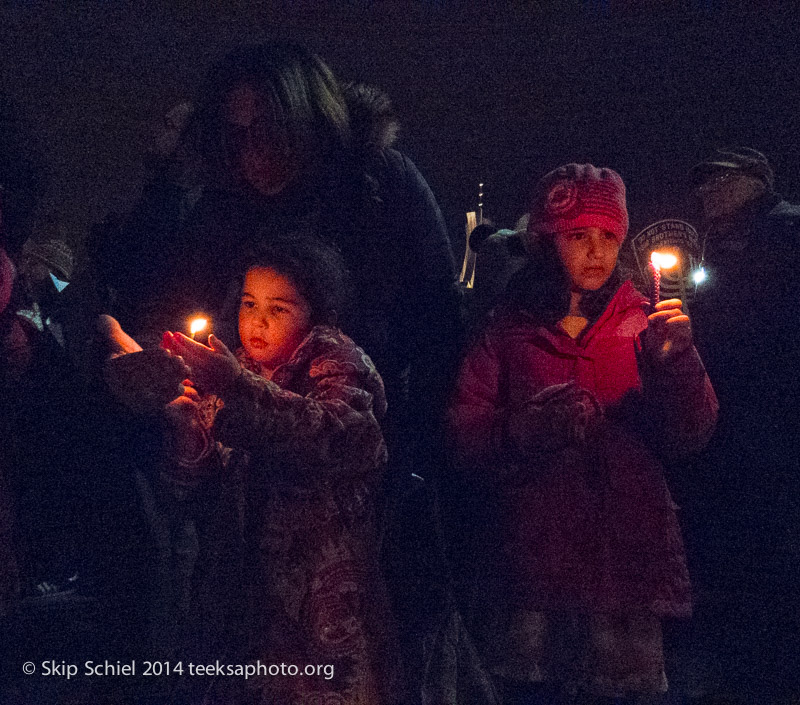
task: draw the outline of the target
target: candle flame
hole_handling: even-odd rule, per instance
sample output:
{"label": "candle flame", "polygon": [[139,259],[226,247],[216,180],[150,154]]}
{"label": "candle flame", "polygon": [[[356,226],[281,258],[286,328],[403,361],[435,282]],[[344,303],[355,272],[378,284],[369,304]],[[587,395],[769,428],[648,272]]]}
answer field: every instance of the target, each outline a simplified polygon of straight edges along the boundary
{"label": "candle flame", "polygon": [[654,251],[651,255],[651,262],[653,266],[659,269],[669,269],[673,267],[677,264],[677,258],[674,254]]}
{"label": "candle flame", "polygon": [[191,320],[190,325],[190,333],[192,338],[198,333],[202,331],[206,328],[208,324],[208,320],[205,318],[199,317]]}

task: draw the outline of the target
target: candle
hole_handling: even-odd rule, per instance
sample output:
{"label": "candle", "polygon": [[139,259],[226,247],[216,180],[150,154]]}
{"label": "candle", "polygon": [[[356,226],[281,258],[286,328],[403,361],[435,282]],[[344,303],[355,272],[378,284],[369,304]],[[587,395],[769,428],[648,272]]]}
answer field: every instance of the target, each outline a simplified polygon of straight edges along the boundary
{"label": "candle", "polygon": [[196,334],[206,329],[208,322],[207,318],[203,317],[196,317],[191,319],[189,324],[190,338],[194,340]]}
{"label": "candle", "polygon": [[651,308],[654,309],[660,299],[661,269],[669,269],[673,267],[677,264],[677,258],[674,254],[655,251],[651,253],[650,266],[653,278],[653,286],[651,294]]}

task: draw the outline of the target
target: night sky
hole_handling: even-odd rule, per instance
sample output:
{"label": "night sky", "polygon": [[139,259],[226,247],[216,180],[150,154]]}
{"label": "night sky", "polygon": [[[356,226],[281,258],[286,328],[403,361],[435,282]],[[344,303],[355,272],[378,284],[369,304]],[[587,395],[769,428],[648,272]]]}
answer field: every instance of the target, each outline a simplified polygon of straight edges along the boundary
{"label": "night sky", "polygon": [[38,143],[47,162],[49,187],[40,209],[40,221],[52,230],[57,223],[69,241],[80,242],[88,226],[112,211],[124,212],[138,195],[145,173],[141,160],[165,111],[190,97],[208,65],[237,43],[271,37],[299,38],[328,60],[340,78],[372,82],[389,92],[404,124],[400,147],[415,159],[436,193],[458,242],[465,212],[475,207],[478,181],[486,182],[486,213],[504,226],[522,213],[531,181],[551,168],[570,161],[588,161],[617,168],[628,183],[633,231],[665,216],[689,216],[683,179],[686,170],[718,145],[747,145],[763,150],[775,164],[779,190],[790,196],[800,195],[800,128],[800,32],[791,3],[726,3],[719,0],[615,2],[556,0],[503,2],[423,1],[178,2],[101,0],[65,3],[7,0],[0,11],[0,90],[14,105]]}

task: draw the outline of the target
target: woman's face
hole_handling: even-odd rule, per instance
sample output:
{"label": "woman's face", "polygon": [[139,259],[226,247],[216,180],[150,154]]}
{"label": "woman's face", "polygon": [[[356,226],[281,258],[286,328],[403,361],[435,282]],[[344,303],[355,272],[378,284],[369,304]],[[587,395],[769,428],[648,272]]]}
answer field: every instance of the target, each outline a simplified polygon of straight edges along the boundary
{"label": "woman's face", "polygon": [[231,89],[223,105],[224,134],[226,153],[236,177],[264,196],[272,196],[281,192],[298,172],[286,129],[277,118],[275,107],[266,95],[246,84]]}
{"label": "woman's face", "polygon": [[247,272],[241,298],[239,314],[239,337],[248,355],[261,364],[262,370],[270,372],[288,360],[312,328],[310,306],[289,278],[270,268],[254,267]]}
{"label": "woman's face", "polygon": [[617,261],[619,246],[615,235],[598,227],[591,226],[558,233],[555,238],[556,248],[560,259],[570,279],[572,289],[582,291],[595,291],[601,288],[611,276]]}

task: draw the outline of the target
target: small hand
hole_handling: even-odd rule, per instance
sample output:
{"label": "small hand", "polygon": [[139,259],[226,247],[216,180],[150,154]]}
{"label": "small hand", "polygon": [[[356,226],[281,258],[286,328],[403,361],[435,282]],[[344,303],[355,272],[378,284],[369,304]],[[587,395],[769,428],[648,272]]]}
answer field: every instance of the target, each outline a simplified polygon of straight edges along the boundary
{"label": "small hand", "polygon": [[666,364],[693,345],[690,319],[682,310],[682,302],[678,299],[668,299],[658,303],[653,313],[648,316],[648,327],[643,338],[643,347],[646,354],[654,361],[659,364]]}
{"label": "small hand", "polygon": [[185,391],[184,394],[176,398],[165,406],[164,411],[167,420],[178,426],[191,425],[191,422],[196,418],[199,396],[196,391],[190,387],[184,387]]}
{"label": "small hand", "polygon": [[226,346],[217,338],[213,334],[209,336],[209,347],[187,337],[181,333],[174,333],[166,332],[163,337],[162,345],[175,354],[180,355],[189,366],[191,371],[191,379],[205,392],[217,394],[223,393],[241,371],[239,362]]}
{"label": "small hand", "polygon": [[571,444],[584,442],[588,434],[603,417],[603,409],[590,391],[578,387],[575,381],[553,385],[542,390],[529,400],[509,418],[508,432],[512,440],[522,452],[528,454],[546,450],[553,450]]}
{"label": "small hand", "polygon": [[208,448],[208,431],[203,426],[198,407],[199,395],[192,387],[186,387],[185,393],[168,404],[164,408],[164,414],[168,423],[169,431],[168,436],[171,440],[176,459],[186,461],[196,461],[205,454]]}
{"label": "small hand", "polygon": [[189,379],[184,379],[182,383],[184,388],[183,396],[196,403],[200,401],[201,398],[199,392],[195,388],[193,382]]}

